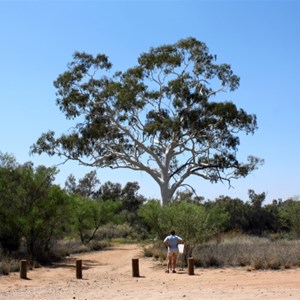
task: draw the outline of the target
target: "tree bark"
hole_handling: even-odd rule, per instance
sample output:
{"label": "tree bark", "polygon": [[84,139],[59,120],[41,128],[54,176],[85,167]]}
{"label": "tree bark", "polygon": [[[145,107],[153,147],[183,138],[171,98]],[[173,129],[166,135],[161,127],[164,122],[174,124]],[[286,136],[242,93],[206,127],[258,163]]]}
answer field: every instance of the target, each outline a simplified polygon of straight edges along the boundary
{"label": "tree bark", "polygon": [[169,187],[167,184],[163,184],[160,186],[161,194],[162,206],[164,206],[170,203],[172,197],[170,188]]}

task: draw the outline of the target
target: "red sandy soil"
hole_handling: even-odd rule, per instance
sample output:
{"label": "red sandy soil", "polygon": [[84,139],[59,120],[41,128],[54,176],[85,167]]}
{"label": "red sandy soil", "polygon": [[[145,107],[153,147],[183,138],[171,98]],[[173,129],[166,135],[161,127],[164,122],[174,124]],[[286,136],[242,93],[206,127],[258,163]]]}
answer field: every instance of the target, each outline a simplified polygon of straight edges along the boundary
{"label": "red sandy soil", "polygon": [[[181,269],[179,265],[176,274],[164,272],[165,264],[142,256],[142,247],[135,245],[117,245],[103,251],[73,255],[64,262],[54,267],[45,267],[33,269],[28,272],[28,279],[20,279],[19,273],[12,273],[8,276],[0,276],[0,300],[23,300],[30,299],[47,300],[72,299],[83,300],[106,299],[142,299],[225,299],[300,299],[300,269],[295,269],[271,271],[251,271],[247,268],[204,269],[195,267],[195,275],[188,275],[187,268]],[[83,279],[76,279],[75,259],[83,259]],[[132,258],[139,258],[139,265],[140,277],[132,277]]]}

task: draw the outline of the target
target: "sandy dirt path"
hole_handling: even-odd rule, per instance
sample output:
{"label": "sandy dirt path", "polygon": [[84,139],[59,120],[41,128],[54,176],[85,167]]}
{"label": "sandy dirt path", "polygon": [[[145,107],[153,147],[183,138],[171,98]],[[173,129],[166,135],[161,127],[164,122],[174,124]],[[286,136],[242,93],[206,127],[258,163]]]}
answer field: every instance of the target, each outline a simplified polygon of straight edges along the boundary
{"label": "sandy dirt path", "polygon": [[[208,269],[195,268],[195,276],[188,275],[187,269],[179,269],[176,274],[165,274],[163,264],[150,258],[142,258],[142,248],[137,245],[118,245],[103,251],[77,255],[70,257],[65,263],[52,268],[40,268],[29,271],[27,280],[19,279],[19,273],[12,273],[8,276],[0,276],[0,300],[25,300],[29,299],[48,300],[70,299],[84,300],[107,299],[139,299],[143,300],[166,299],[250,299],[300,299],[300,269],[295,269],[279,271],[248,271],[244,268]],[[75,272],[75,259],[83,259],[83,279],[76,279]],[[132,277],[132,271],[131,262],[132,258],[139,258],[140,277]]]}

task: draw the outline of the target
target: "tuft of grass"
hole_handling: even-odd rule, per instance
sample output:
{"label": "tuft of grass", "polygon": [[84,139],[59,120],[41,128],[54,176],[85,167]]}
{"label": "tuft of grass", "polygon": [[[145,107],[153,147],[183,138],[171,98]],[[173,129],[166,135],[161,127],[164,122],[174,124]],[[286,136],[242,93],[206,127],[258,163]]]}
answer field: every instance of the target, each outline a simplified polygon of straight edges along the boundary
{"label": "tuft of grass", "polygon": [[12,272],[16,272],[20,270],[19,262],[18,260],[7,257],[2,257],[0,263],[0,275],[8,275]]}
{"label": "tuft of grass", "polygon": [[153,244],[144,246],[143,250],[145,258],[146,257],[152,257],[156,260],[163,261],[165,260],[167,256],[167,252],[165,248],[162,243],[163,242],[157,241],[156,240]]}

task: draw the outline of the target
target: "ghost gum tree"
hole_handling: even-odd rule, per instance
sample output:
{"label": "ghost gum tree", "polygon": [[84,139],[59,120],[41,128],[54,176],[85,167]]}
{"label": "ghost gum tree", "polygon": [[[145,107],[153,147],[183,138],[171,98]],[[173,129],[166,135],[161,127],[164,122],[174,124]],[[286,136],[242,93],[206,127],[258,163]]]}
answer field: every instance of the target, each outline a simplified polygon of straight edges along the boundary
{"label": "ghost gum tree", "polygon": [[228,64],[216,64],[217,57],[210,54],[206,44],[193,38],[187,38],[172,44],[153,48],[139,56],[137,65],[123,72],[119,71],[112,73],[112,64],[104,53],[95,56],[82,52],[76,52],[66,72],[60,75],[54,84],[57,89],[57,104],[67,119],[74,119],[77,125],[70,131],[56,138],[54,131],[45,132],[31,148],[31,152],[40,154],[44,152],[50,155],[58,155],[66,160],[74,160],[85,166],[118,169],[122,168],[146,172],[153,178],[160,188],[162,205],[169,203],[176,190],[186,184],[186,179],[193,175],[212,182],[226,181],[230,184],[231,180],[246,176],[263,161],[250,155],[247,162],[240,162],[237,157],[240,133],[253,134],[257,128],[256,116],[248,114],[230,101],[216,101],[218,93],[231,92],[239,87],[239,79]]}

